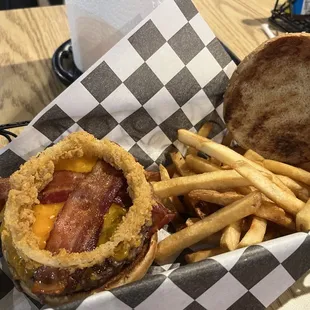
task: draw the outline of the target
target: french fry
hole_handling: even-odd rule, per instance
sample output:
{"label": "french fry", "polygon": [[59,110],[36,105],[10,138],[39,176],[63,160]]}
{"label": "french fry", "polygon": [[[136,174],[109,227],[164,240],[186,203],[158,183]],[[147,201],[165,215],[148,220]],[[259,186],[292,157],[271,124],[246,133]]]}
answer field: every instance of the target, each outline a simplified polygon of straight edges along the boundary
{"label": "french fry", "polygon": [[221,170],[221,169],[219,166],[215,165],[209,161],[203,158],[193,155],[187,155],[185,159],[185,160],[187,164],[190,169],[197,173],[201,173],[210,172]]}
{"label": "french fry", "polygon": [[[171,158],[175,166],[178,173],[182,176],[186,176],[195,175],[195,173],[190,170],[185,160],[179,151],[176,153],[171,153]],[[197,201],[193,200],[189,197],[187,195],[184,195],[184,201],[190,214],[194,215],[195,214],[202,218],[204,216],[202,212],[201,213],[199,208],[198,210],[195,205],[196,205]]]}
{"label": "french fry", "polygon": [[158,171],[151,171],[145,170],[145,175],[148,182],[157,182],[161,180],[160,175]]}
{"label": "french fry", "polygon": [[259,243],[263,241],[267,226],[267,221],[256,216],[254,216],[250,227],[248,231],[244,236],[240,242],[238,246],[238,248],[240,248]]}
{"label": "french fry", "polygon": [[197,211],[195,208],[196,203],[198,203],[199,202],[192,199],[191,200],[187,194],[185,194],[183,198],[183,200],[186,212],[188,214],[191,216],[196,216],[198,215],[200,218],[200,215],[197,214]]}
{"label": "french fry", "polygon": [[173,163],[165,167],[169,174],[170,178],[173,176],[176,171],[174,164]]}
{"label": "french fry", "polygon": [[[185,213],[185,210],[184,206],[180,200],[177,196],[172,196],[174,197],[170,197],[166,198],[169,199],[177,212],[180,213]],[[167,169],[162,165],[159,166],[161,180],[170,180],[170,176]]]}
{"label": "french fry", "polygon": [[245,152],[244,157],[252,161],[263,161],[264,159],[265,158],[254,151],[250,149]]}
{"label": "french fry", "polygon": [[[222,234],[222,232],[220,231],[216,233],[209,236],[201,241],[202,243],[215,244],[219,244]],[[201,220],[200,218],[188,218],[185,224],[186,224],[187,228],[188,227]]]}
{"label": "french fry", "polygon": [[197,216],[201,219],[205,218],[207,215],[207,214],[202,211],[198,206],[198,208],[196,207],[194,208],[196,215]]}
{"label": "french fry", "polygon": [[[237,191],[243,195],[246,195],[256,190],[258,190],[253,186],[247,186],[249,187],[244,187],[236,188],[236,192]],[[263,194],[262,195],[262,200],[268,202],[272,202],[270,203],[274,202]]]}
{"label": "french fry", "polygon": [[174,212],[175,214],[175,216],[171,222],[172,225],[176,231],[178,231],[184,228],[185,226],[184,220],[183,219],[180,215],[175,208],[175,207],[169,198],[166,198],[162,200],[163,205],[168,209]]}
{"label": "french fry", "polygon": [[193,263],[201,261],[213,256],[215,256],[226,252],[227,250],[224,249],[219,247],[220,248],[215,248],[207,250],[198,251],[190,254],[185,255],[185,259],[187,263]]}
{"label": "french fry", "polygon": [[304,231],[306,232],[310,230],[310,199],[309,199],[306,204],[304,208],[296,215],[296,225],[297,231]]}
{"label": "french fry", "polygon": [[190,198],[187,193],[185,196],[184,194],[183,200],[187,208],[187,213],[192,216],[197,216],[201,219],[213,213],[219,209],[220,207],[218,205]]}
{"label": "french fry", "polygon": [[212,127],[213,127],[212,123],[208,122],[207,122],[199,129],[197,134],[203,137],[208,137],[211,131],[212,131]]}
{"label": "french fry", "polygon": [[200,218],[188,218],[186,221],[186,226],[188,227],[192,225],[201,220]]}
{"label": "french fry", "polygon": [[283,209],[277,206],[273,203],[262,201],[262,203],[260,207],[256,210],[255,215],[259,217],[267,220],[277,224],[286,228],[292,231],[296,231],[296,226],[293,218],[287,214],[286,213]]}
{"label": "french fry", "polygon": [[191,176],[175,178],[170,180],[162,181],[154,183],[153,186],[154,193],[160,198],[164,198],[172,196],[179,196],[190,192],[195,189],[208,189],[219,190],[238,187],[247,186],[251,183],[233,170],[228,170],[226,171],[218,171],[207,173]]}
{"label": "french fry", "polygon": [[246,186],[248,187],[244,187],[236,188],[237,191],[243,195],[247,195],[251,193],[256,190],[258,190],[255,187],[251,186]]}
{"label": "french fry", "polygon": [[254,167],[256,169],[268,175],[276,185],[286,192],[294,196],[295,196],[293,192],[282,183],[274,174],[264,167],[252,161],[247,159],[233,150],[223,145],[221,145],[211,140],[197,135],[189,131],[182,129],[178,130],[178,137],[179,141],[187,145],[192,146],[225,164],[231,166],[239,161],[243,161]]}
{"label": "french fry", "polygon": [[272,160],[264,160],[263,163],[264,167],[273,172],[277,174],[284,175],[293,179],[304,183],[308,185],[310,185],[310,172],[304,170],[287,164]]}
{"label": "french fry", "polygon": [[[197,134],[203,137],[208,137],[213,127],[211,123],[207,122],[198,130]],[[195,148],[189,147],[188,147],[187,151],[187,155],[191,154],[192,155],[197,155],[197,151],[198,152]]]}
{"label": "french fry", "polygon": [[194,175],[195,173],[189,169],[189,168],[185,160],[179,151],[175,153],[171,153],[170,155],[173,162],[176,168],[176,170],[181,176],[185,176]]}
{"label": "french fry", "polygon": [[[243,195],[233,192],[220,193],[216,191],[208,190],[195,190],[189,193],[189,197],[193,198],[193,199],[206,201],[224,206],[232,203],[244,197]],[[230,251],[236,249],[238,245],[240,240],[241,230],[241,221],[237,221],[236,223],[233,223],[225,228],[222,235],[221,240],[221,247],[222,247]]]}
{"label": "french fry", "polygon": [[[305,203],[294,196],[284,191],[279,187],[275,184],[267,177],[259,171],[257,170],[251,165],[244,161],[238,161],[232,165],[235,170],[241,175],[247,179],[258,189],[270,199],[276,203],[279,206],[289,213],[295,215],[303,208]],[[153,185],[159,184],[158,182]]]}
{"label": "french fry", "polygon": [[287,193],[292,195],[292,196],[296,197],[296,196],[293,191],[286,186],[277,176],[273,174],[265,173],[264,171],[260,171],[262,175],[264,175],[266,177],[281,189]]}
{"label": "french fry", "polygon": [[221,160],[220,162],[217,158],[213,157],[210,157],[210,162],[215,165],[219,167],[222,165]]}
{"label": "french fry", "polygon": [[[235,192],[230,192],[220,193],[216,191],[208,190],[194,190],[189,193],[189,197],[197,200],[201,200],[225,206],[244,197],[244,196],[250,193],[255,189],[248,188],[248,191],[244,191],[244,195],[239,194]],[[291,216],[287,215],[283,209],[278,207],[274,204],[267,201],[262,202],[261,207],[257,209],[256,215],[265,219],[271,221],[287,228],[294,231],[295,229],[295,224]],[[247,187],[242,187],[242,189],[247,189]]]}
{"label": "french fry", "polygon": [[159,168],[160,177],[162,181],[165,180],[170,180],[170,176],[167,169],[162,165],[160,165]]}
{"label": "french fry", "polygon": [[221,168],[223,170],[231,170],[232,168],[228,165],[222,165]]}
{"label": "french fry", "polygon": [[227,226],[223,231],[223,233],[220,241],[220,245],[223,249],[231,251],[236,249],[237,248],[240,241],[242,219],[238,221],[233,223]]}
{"label": "french fry", "polygon": [[277,176],[283,183],[284,184],[293,191],[297,198],[301,199],[302,201],[307,202],[310,197],[310,189],[307,185],[300,182],[294,180],[286,176],[281,175],[277,175]]}
{"label": "french fry", "polygon": [[185,208],[183,204],[177,196],[174,196],[170,197],[170,198],[176,210],[180,213],[185,213]]}
{"label": "french fry", "polygon": [[[167,208],[175,213],[175,216],[171,223],[175,229],[177,231],[183,228],[184,228],[184,221],[183,219],[178,212],[178,211],[171,198],[169,196],[168,198],[162,199],[162,202]],[[165,179],[170,179],[170,177],[166,168],[161,165],[160,165],[159,169],[160,171],[160,176],[162,180]]]}
{"label": "french fry", "polygon": [[234,202],[244,197],[244,195],[239,194],[236,192],[225,192],[223,193],[212,190],[204,190],[198,189],[200,190],[194,190],[189,193],[189,197],[198,200],[200,200],[220,205],[225,206]]}
{"label": "french fry", "polygon": [[198,217],[203,218],[215,212],[219,209],[222,207],[216,204],[203,201],[195,200],[197,199],[191,199],[190,197],[191,200],[196,201],[194,208]]}
{"label": "french fry", "polygon": [[191,226],[187,227],[180,231],[167,237],[158,244],[156,258],[156,262],[162,264],[170,261],[175,254],[192,245],[221,230],[227,226],[249,215],[254,213],[261,203],[261,195],[258,191],[251,194],[219,210]]}

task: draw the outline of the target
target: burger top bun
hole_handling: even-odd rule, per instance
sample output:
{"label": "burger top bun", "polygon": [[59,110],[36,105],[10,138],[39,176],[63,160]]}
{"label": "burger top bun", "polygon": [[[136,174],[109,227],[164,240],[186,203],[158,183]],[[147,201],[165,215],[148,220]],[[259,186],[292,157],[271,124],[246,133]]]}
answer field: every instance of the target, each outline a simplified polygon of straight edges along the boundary
{"label": "burger top bun", "polygon": [[242,61],[233,75],[225,95],[224,104],[224,117],[228,128],[239,145],[245,149],[252,149],[266,158],[293,164],[299,164],[310,160],[310,34],[286,34],[268,41],[260,46]]}

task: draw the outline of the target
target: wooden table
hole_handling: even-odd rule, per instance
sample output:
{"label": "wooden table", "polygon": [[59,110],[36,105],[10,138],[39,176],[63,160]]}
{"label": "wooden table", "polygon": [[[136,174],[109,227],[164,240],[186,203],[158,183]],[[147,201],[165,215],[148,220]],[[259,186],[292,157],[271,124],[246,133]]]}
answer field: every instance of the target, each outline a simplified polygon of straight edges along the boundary
{"label": "wooden table", "polygon": [[[39,111],[56,97],[65,87],[57,80],[51,69],[51,58],[56,48],[69,38],[68,25],[64,6],[29,9],[6,11],[0,11],[0,35],[1,39],[0,50],[0,124],[32,119]],[[240,58],[244,57],[267,38],[260,28],[261,23],[265,22],[269,14],[275,0],[260,0],[258,5],[256,0],[194,0],[196,6],[219,38]]]}
{"label": "wooden table", "polygon": [[56,48],[62,43],[69,38],[68,24],[64,6],[19,10],[5,11],[0,12],[0,91],[0,124],[19,121],[30,120],[59,94],[64,90],[64,86],[58,81],[51,68],[51,58]]}
{"label": "wooden table", "polygon": [[[51,68],[51,58],[56,48],[69,38],[68,24],[64,6],[60,6],[7,11],[0,12],[0,82],[0,124],[25,120],[29,120],[56,97],[65,88],[54,75]],[[193,0],[199,10],[215,33],[241,60],[267,38],[259,27],[268,19],[275,0]],[[307,298],[307,289],[304,283],[304,277],[272,304],[269,309],[289,309],[285,305],[292,305],[291,309],[299,309],[301,305],[297,306],[294,297],[301,296]]]}

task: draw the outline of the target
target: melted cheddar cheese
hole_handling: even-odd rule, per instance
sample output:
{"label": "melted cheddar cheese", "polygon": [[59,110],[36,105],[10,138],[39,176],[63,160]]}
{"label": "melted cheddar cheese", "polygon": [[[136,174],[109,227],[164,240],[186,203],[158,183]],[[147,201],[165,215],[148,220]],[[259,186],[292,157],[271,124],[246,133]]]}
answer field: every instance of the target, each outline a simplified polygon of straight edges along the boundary
{"label": "melted cheddar cheese", "polygon": [[46,242],[52,229],[57,216],[64,204],[64,201],[63,203],[49,204],[44,204],[46,205],[40,204],[34,206],[34,214],[36,219],[32,227],[33,232],[39,239],[39,247],[40,249],[44,249],[46,245]]}
{"label": "melted cheddar cheese", "polygon": [[[64,202],[60,203],[52,204],[39,204],[34,207],[34,214],[36,219],[32,227],[33,232],[39,239],[39,248],[44,249],[46,245],[46,242],[53,227],[57,216],[64,204]],[[104,217],[104,221],[100,235],[98,245],[105,243],[111,238],[118,226],[121,222],[123,217],[127,211],[123,208],[117,204],[113,203],[109,209],[108,213]],[[120,260],[125,258],[128,254],[128,250],[120,246],[117,250],[116,248],[115,258]]]}
{"label": "melted cheddar cheese", "polygon": [[105,243],[109,240],[114,233],[117,228],[117,227],[121,222],[123,217],[126,213],[126,209],[123,208],[117,204],[113,203],[110,207],[108,213],[106,213],[104,217],[104,221],[100,235],[98,243],[98,245]]}
{"label": "melted cheddar cheese", "polygon": [[55,171],[58,171],[63,170],[77,172],[82,173],[86,173],[91,172],[97,161],[97,158],[87,157],[82,157],[80,158],[64,159],[60,159],[56,165],[55,166]]}
{"label": "melted cheddar cheese", "polygon": [[[123,217],[128,212],[124,208],[117,204],[113,203],[109,209],[108,213],[104,215],[104,221],[99,239],[98,244],[98,245],[106,243],[112,236],[121,222]],[[129,249],[121,243],[116,248],[113,256],[116,260],[120,261],[125,259],[128,257],[129,253]]]}

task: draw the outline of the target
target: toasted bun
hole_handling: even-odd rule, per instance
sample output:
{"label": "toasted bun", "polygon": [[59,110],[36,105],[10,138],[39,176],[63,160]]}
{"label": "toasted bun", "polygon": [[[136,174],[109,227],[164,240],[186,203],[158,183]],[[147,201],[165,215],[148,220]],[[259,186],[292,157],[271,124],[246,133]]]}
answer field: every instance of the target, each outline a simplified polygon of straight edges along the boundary
{"label": "toasted bun", "polygon": [[[99,288],[86,292],[81,292],[70,295],[58,297],[50,296],[45,296],[43,301],[47,304],[54,306],[60,305],[71,302],[84,299],[91,295],[107,290],[110,290],[117,287],[137,281],[143,278],[149,268],[154,260],[157,248],[157,234],[154,234],[151,239],[148,248],[146,248],[146,251],[142,251],[134,262],[115,277],[113,278],[103,286]],[[32,293],[30,288],[23,282],[21,280],[20,285],[22,290],[28,295],[36,300],[40,301],[37,296]]]}
{"label": "toasted bun", "polygon": [[309,83],[310,73],[310,34],[286,34],[268,41],[260,46],[252,53],[242,61],[233,75],[225,95],[224,104],[224,117],[228,128],[239,145],[245,149],[253,149],[264,157],[292,164],[297,164],[310,161],[310,87]]}

